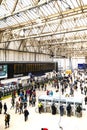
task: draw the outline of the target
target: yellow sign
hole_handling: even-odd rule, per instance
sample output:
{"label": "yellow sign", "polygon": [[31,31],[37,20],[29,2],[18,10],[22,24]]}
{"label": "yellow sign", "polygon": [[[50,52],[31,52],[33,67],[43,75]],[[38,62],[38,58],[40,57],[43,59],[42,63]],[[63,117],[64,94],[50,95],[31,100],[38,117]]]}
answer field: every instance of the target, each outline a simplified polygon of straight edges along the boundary
{"label": "yellow sign", "polygon": [[64,73],[68,74],[72,74],[72,71],[70,70],[66,70],[66,72]]}

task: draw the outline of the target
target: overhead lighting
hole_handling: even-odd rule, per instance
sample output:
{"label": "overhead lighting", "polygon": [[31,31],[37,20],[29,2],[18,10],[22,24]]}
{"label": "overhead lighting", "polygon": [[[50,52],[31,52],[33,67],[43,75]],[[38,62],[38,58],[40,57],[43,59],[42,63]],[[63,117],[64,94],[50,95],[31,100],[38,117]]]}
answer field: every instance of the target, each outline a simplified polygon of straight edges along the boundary
{"label": "overhead lighting", "polygon": [[16,16],[20,17],[20,13],[17,13]]}
{"label": "overhead lighting", "polygon": [[36,20],[37,25],[38,24],[42,23],[42,21],[40,17],[39,16]]}
{"label": "overhead lighting", "polygon": [[5,23],[7,20],[7,18],[5,16],[3,20]]}

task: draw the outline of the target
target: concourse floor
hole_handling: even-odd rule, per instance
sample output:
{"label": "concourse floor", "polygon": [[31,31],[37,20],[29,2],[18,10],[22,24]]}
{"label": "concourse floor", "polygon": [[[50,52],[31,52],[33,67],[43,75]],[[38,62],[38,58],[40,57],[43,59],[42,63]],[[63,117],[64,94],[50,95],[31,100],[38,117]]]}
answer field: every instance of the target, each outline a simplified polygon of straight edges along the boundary
{"label": "concourse floor", "polygon": [[[84,106],[86,109],[86,111],[83,111],[83,116],[80,118],[79,118],[75,116],[67,117],[67,115],[65,115],[61,117],[60,116],[59,114],[53,115],[50,113],[44,113],[38,114],[40,113],[35,112],[35,107],[36,109],[37,105],[34,107],[28,105],[29,115],[28,120],[26,123],[24,120],[24,115],[22,114],[18,114],[20,113],[15,114],[15,108],[10,109],[11,105],[11,98],[10,98],[3,100],[2,103],[6,102],[8,107],[8,112],[11,116],[10,123],[10,127],[5,129],[12,130],[41,130],[41,128],[48,128],[48,130],[87,130],[87,107],[85,104]],[[4,110],[1,115],[0,113],[0,130],[4,130],[5,128],[4,117],[5,119]],[[46,92],[44,91],[37,91],[37,97],[42,94],[46,94]],[[76,94],[78,99],[78,96],[83,96],[78,94],[77,95],[77,91]],[[59,127],[60,125],[62,128],[62,129]],[[52,89],[51,87],[50,89]]]}

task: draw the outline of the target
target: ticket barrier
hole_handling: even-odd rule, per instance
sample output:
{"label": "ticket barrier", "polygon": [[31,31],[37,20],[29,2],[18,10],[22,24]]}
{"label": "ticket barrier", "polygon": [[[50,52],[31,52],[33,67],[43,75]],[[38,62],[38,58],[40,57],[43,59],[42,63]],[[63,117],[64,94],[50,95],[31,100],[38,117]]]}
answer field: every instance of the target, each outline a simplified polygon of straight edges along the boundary
{"label": "ticket barrier", "polygon": [[42,102],[43,106],[43,112],[46,112],[51,113],[51,105],[52,105],[51,101],[48,102],[47,100],[46,102],[43,100],[38,100]]}
{"label": "ticket barrier", "polygon": [[57,109],[57,112],[59,115],[60,111],[60,105],[63,104],[64,110],[64,114],[67,115],[67,113],[66,108],[68,104],[70,104],[72,108],[72,110],[71,115],[76,116],[76,106],[79,105],[82,107],[83,107],[83,99],[82,98],[70,97],[61,97],[61,98],[58,96],[52,96],[46,95],[42,95],[38,97],[38,101],[41,101],[43,103],[44,111],[45,112],[51,112],[51,107],[54,102]]}

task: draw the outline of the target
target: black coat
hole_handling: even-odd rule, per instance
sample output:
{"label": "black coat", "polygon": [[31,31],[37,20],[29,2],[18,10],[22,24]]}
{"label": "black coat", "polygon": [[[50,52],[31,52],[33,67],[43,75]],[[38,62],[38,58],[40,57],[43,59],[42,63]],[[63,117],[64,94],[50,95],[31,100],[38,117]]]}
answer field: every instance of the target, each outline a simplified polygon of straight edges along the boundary
{"label": "black coat", "polygon": [[29,114],[28,110],[24,110],[24,115],[26,118]]}

